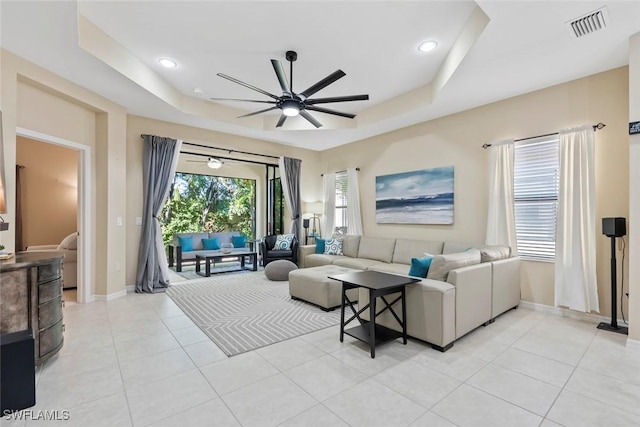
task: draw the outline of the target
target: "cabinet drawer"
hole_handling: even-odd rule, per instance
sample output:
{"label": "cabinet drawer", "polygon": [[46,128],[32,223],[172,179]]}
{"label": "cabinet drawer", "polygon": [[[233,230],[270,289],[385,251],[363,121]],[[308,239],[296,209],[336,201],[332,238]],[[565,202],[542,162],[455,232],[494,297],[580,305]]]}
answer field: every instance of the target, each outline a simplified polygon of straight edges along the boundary
{"label": "cabinet drawer", "polygon": [[59,322],[48,328],[40,331],[39,336],[39,357],[43,357],[48,353],[59,348],[63,342],[63,323],[61,319]]}
{"label": "cabinet drawer", "polygon": [[56,262],[42,265],[37,268],[37,279],[38,283],[46,282],[53,279],[60,278],[61,274],[60,267],[61,263],[57,261]]}
{"label": "cabinet drawer", "polygon": [[57,279],[47,283],[41,284],[38,286],[39,300],[40,304],[61,296],[61,279]]}
{"label": "cabinet drawer", "polygon": [[38,306],[38,326],[40,330],[46,329],[47,328],[61,320],[62,318],[61,298],[59,297]]}

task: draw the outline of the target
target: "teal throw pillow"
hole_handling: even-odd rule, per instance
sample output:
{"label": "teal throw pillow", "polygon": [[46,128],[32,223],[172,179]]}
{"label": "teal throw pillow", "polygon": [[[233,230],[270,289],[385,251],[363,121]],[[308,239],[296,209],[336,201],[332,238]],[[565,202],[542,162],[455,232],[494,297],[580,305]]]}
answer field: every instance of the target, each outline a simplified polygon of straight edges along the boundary
{"label": "teal throw pillow", "polygon": [[325,242],[325,249],[324,254],[333,255],[343,255],[343,240],[341,239],[327,239]]}
{"label": "teal throw pillow", "polygon": [[294,234],[286,234],[282,235],[277,235],[276,241],[274,245],[273,250],[290,250],[294,238]]}
{"label": "teal throw pillow", "polygon": [[315,253],[319,254],[323,254],[325,251],[325,244],[326,240],[321,238],[316,238],[316,249]]}
{"label": "teal throw pillow", "polygon": [[411,258],[411,265],[408,275],[416,277],[426,278],[430,266],[433,259],[433,256],[426,256],[422,258]]}
{"label": "teal throw pillow", "polygon": [[236,248],[241,248],[246,246],[246,236],[242,235],[238,236],[231,236],[232,243],[235,249]]}
{"label": "teal throw pillow", "polygon": [[190,236],[178,236],[179,245],[181,246],[182,250],[182,252],[186,252],[193,251],[193,238]]}
{"label": "teal throw pillow", "polygon": [[204,250],[216,250],[220,249],[220,243],[219,238],[208,238],[206,239],[202,239]]}

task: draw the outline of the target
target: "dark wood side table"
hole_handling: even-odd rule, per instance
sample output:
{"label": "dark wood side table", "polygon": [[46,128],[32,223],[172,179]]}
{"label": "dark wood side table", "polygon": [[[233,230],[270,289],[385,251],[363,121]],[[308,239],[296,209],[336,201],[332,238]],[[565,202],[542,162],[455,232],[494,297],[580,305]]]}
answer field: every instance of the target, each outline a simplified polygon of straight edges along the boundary
{"label": "dark wood side table", "polygon": [[[406,305],[406,285],[420,281],[419,279],[372,271],[360,271],[351,273],[329,276],[329,278],[342,282],[342,299],[341,310],[340,341],[343,342],[345,333],[370,345],[371,358],[375,358],[375,349],[376,345],[401,337],[403,338],[403,344],[407,344]],[[356,311],[352,301],[347,297],[346,290],[361,287],[369,290],[370,303]],[[381,325],[376,325],[375,318],[388,309],[402,328],[402,333]],[[402,320],[392,308],[397,301],[401,301],[402,313]],[[376,301],[378,297],[386,306],[376,314]],[[357,318],[361,325],[345,330],[345,326]],[[348,304],[354,314],[345,322],[345,309]],[[398,292],[402,295],[390,302],[386,300],[385,296]],[[363,320],[359,315],[369,308],[369,321]]]}

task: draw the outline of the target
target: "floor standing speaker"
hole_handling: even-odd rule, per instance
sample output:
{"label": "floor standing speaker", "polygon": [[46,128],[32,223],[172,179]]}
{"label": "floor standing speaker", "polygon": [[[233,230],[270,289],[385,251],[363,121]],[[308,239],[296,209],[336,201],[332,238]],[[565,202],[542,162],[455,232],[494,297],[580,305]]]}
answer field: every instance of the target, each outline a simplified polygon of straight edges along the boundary
{"label": "floor standing speaker", "polygon": [[31,329],[7,334],[0,335],[0,410],[4,415],[6,411],[18,411],[35,405],[35,371],[34,338]]}

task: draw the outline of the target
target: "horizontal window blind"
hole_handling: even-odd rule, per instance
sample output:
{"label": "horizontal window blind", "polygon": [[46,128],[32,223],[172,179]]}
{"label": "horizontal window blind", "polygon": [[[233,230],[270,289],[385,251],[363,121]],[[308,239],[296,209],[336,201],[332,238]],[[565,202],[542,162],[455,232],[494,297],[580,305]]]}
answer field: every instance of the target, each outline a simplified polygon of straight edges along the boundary
{"label": "horizontal window blind", "polygon": [[558,136],[553,135],[517,142],[514,146],[514,202],[518,253],[522,258],[527,259],[546,261],[555,261],[555,243],[559,180],[559,159]]}

